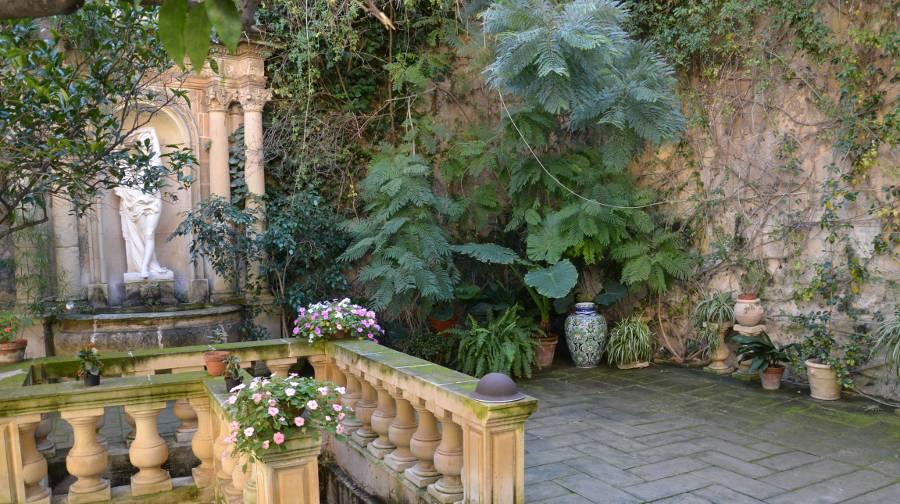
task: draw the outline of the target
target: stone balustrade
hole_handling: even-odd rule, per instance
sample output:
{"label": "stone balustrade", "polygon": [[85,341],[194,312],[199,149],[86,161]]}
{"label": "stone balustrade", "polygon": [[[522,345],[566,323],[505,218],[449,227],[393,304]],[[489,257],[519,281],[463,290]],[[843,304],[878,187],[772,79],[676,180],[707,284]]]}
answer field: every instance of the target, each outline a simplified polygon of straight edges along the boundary
{"label": "stone balustrade", "polygon": [[[73,442],[65,457],[66,470],[75,480],[66,495],[70,503],[108,502],[161,493],[171,502],[288,503],[319,503],[318,456],[324,450],[371,494],[400,502],[524,502],[524,421],[538,406],[533,398],[505,404],[486,404],[468,398],[476,379],[368,342],[344,341],[313,347],[303,341],[290,339],[220,345],[240,357],[244,367],[262,360],[274,375],[287,374],[291,366],[305,359],[314,367],[316,378],[347,388],[342,400],[346,415],[342,424],[349,438],[343,443],[331,437],[288,436],[284,448],[253,462],[236,456],[225,442],[231,422],[222,405],[228,395],[222,378],[207,376],[201,365],[206,346],[104,355],[104,376],[100,386],[89,388],[74,380],[59,380],[75,375],[73,359],[47,358],[0,368],[0,503],[50,503],[46,454],[57,449],[47,438],[53,426],[53,412],[72,428]],[[110,487],[108,446],[97,434],[109,407],[122,407],[134,432],[127,456],[135,472],[126,486]],[[170,443],[159,434],[158,417],[169,406],[179,422],[174,441],[187,444],[198,461],[189,478],[173,478],[166,469]]]}

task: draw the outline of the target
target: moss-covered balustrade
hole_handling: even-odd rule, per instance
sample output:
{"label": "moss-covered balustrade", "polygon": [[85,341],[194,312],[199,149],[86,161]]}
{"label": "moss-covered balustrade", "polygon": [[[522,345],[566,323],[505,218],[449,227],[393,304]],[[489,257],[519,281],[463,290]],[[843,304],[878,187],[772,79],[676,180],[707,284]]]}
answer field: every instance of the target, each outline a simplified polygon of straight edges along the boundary
{"label": "moss-covered balustrade", "polygon": [[[369,342],[344,341],[312,346],[301,340],[286,339],[216,345],[239,356],[244,367],[262,360],[273,374],[284,374],[301,359],[310,362],[317,378],[347,387],[344,403],[355,413],[344,418],[344,427],[350,435],[348,442],[299,436],[288,439],[288,449],[253,464],[232,454],[225,440],[229,421],[221,404],[227,395],[221,378],[208,378],[202,363],[206,346],[186,347],[103,355],[104,375],[101,385],[88,388],[73,379],[78,364],[74,359],[53,357],[0,367],[0,502],[50,502],[47,461],[37,446],[47,436],[55,412],[72,426],[74,441],[66,456],[66,471],[77,479],[68,490],[68,503],[126,501],[139,497],[164,502],[203,502],[314,503],[319,501],[318,458],[322,450],[368,492],[394,502],[524,502],[524,422],[538,406],[532,397],[511,403],[484,403],[469,398],[477,379]],[[97,440],[97,427],[108,407],[123,407],[134,432],[128,458],[137,471],[127,486],[112,488],[103,475],[108,469],[107,448]],[[177,432],[190,436],[191,449],[200,462],[192,471],[192,478],[172,478],[162,467],[168,458],[168,446],[157,430],[157,416],[172,400],[175,415],[182,423]]]}

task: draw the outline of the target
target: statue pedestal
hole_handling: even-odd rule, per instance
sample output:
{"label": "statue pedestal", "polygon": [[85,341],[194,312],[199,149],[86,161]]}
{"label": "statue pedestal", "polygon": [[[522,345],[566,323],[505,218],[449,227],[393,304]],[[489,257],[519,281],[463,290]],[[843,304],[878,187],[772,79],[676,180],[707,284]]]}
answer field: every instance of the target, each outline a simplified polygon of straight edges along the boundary
{"label": "statue pedestal", "polygon": [[127,273],[124,285],[125,292],[124,301],[124,306],[136,306],[176,304],[178,301],[175,296],[175,284],[174,279],[148,279],[130,280]]}

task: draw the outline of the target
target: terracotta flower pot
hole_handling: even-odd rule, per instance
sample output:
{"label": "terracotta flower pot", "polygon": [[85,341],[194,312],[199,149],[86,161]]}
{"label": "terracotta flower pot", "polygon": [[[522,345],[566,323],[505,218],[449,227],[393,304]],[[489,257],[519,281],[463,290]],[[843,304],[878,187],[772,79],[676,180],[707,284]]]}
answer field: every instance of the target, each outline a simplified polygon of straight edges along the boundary
{"label": "terracotta flower pot", "polygon": [[226,368],[226,359],[231,354],[227,351],[220,351],[216,350],[203,353],[203,357],[207,370],[209,376],[223,376]]}
{"label": "terracotta flower pot", "polygon": [[458,316],[455,314],[449,318],[445,320],[441,320],[434,318],[429,318],[428,321],[429,325],[434,333],[436,334],[451,328],[455,326],[457,322]]}
{"label": "terracotta flower pot", "polygon": [[742,294],[738,296],[734,309],[734,314],[735,320],[739,325],[746,326],[754,326],[760,323],[764,315],[764,310],[757,295],[753,294]]}
{"label": "terracotta flower pot", "polygon": [[346,339],[347,335],[346,331],[344,330],[339,330],[334,333],[330,339],[335,340],[341,340]]}
{"label": "terracotta flower pot", "polygon": [[553,361],[555,354],[555,349],[558,343],[558,336],[552,334],[546,337],[541,337],[535,338],[538,344],[536,351],[538,367],[542,369],[552,366]]}
{"label": "terracotta flower pot", "polygon": [[0,343],[0,363],[14,363],[21,362],[24,358],[25,350],[27,346],[27,339],[18,339],[10,342]]}
{"label": "terracotta flower pot", "polygon": [[838,382],[835,370],[829,365],[819,363],[812,360],[805,361],[810,387],[810,396],[815,399],[822,400],[836,400],[840,399],[841,388]]}
{"label": "terracotta flower pot", "polygon": [[780,387],[781,381],[785,368],[780,366],[770,366],[760,373],[760,378],[762,386],[765,390],[778,390]]}

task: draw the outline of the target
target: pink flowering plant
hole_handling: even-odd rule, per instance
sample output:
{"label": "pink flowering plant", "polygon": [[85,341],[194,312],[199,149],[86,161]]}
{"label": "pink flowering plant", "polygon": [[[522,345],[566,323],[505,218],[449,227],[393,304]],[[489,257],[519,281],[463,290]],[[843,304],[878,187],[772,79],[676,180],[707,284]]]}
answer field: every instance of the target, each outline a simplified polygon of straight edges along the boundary
{"label": "pink flowering plant", "polygon": [[232,445],[237,452],[247,455],[252,461],[271,450],[283,450],[287,437],[298,432],[318,436],[322,430],[336,435],[338,439],[343,439],[343,427],[341,423],[348,411],[339,402],[346,389],[327,382],[320,382],[313,379],[292,374],[286,377],[255,378],[248,383],[234,386],[225,402],[226,411],[232,420],[229,426],[230,435],[224,441]]}
{"label": "pink flowering plant", "polygon": [[378,323],[375,312],[359,305],[351,303],[347,297],[339,301],[335,300],[316,303],[298,309],[298,313],[294,325],[293,334],[298,337],[306,337],[310,343],[332,339],[342,332],[346,337],[372,340],[377,342],[384,333],[383,328]]}

